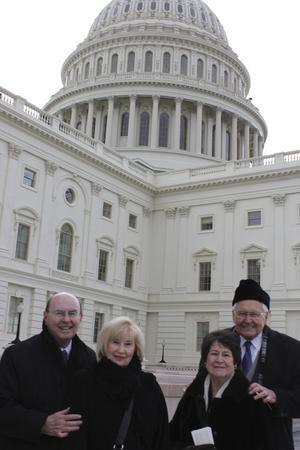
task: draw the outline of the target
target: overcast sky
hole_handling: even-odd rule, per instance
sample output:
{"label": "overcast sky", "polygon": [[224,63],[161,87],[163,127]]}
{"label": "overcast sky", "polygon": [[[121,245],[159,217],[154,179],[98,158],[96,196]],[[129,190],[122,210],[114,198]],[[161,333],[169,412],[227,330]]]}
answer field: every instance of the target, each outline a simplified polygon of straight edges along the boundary
{"label": "overcast sky", "polygon": [[[215,13],[224,27],[231,47],[246,66],[251,76],[251,88],[249,96],[253,98],[254,105],[258,107],[268,126],[268,137],[265,147],[265,154],[296,150],[300,150],[300,116],[299,112],[300,98],[299,80],[300,76],[300,63],[299,50],[300,36],[298,0],[285,0],[284,4],[266,0],[207,0],[206,2]],[[65,59],[86,36],[93,21],[108,1],[102,0],[86,0],[82,2],[71,0],[53,0],[49,2],[38,0],[3,0],[1,5],[0,50],[1,63],[0,68],[0,86],[14,93],[22,96],[35,105],[42,108],[52,94],[61,88],[60,71]]]}

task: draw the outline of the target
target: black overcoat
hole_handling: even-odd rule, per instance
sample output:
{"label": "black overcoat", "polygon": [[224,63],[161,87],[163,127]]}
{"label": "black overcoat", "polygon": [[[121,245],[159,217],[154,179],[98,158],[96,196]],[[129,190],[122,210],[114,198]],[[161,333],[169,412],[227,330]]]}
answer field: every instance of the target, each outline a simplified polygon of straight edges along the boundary
{"label": "black overcoat", "polygon": [[95,370],[86,371],[77,376],[74,382],[72,400],[72,412],[81,413],[83,418],[83,424],[80,430],[69,435],[63,444],[63,450],[111,450],[115,443],[122,417],[132,398],[134,399],[132,416],[126,440],[125,450],[169,450],[168,423],[167,410],[163,394],[153,374],[144,372],[140,368],[140,364],[136,355],[128,367],[123,368],[104,358],[98,364]]}
{"label": "black overcoat", "polygon": [[264,418],[264,426],[267,432],[269,448],[273,450],[293,450],[292,418],[300,418],[300,342],[286,335],[273,330],[266,326],[263,332],[267,334],[267,345],[265,362],[260,362],[257,367],[256,373],[252,381],[258,381],[257,376],[260,371],[263,379],[262,384],[276,393],[277,399],[276,407],[272,407],[271,414],[268,411]]}
{"label": "black overcoat", "polygon": [[261,450],[265,449],[265,444],[264,431],[261,423],[261,408],[264,409],[265,405],[252,399],[248,394],[249,381],[237,370],[221,398],[216,398],[212,399],[210,408],[206,412],[204,397],[204,381],[207,373],[203,369],[188,388],[180,401],[170,425],[171,449],[182,449],[193,443],[191,433],[192,430],[208,426],[212,428],[213,433],[217,450]]}
{"label": "black overcoat", "polygon": [[71,377],[79,369],[91,367],[96,361],[94,352],[85,345],[76,335],[73,339],[72,348],[67,366],[63,362],[61,351],[45,329],[41,334],[32,337],[20,343],[7,348],[4,352],[0,362],[0,450],[58,450],[62,439],[41,435],[41,429],[48,415],[68,407],[68,388]]}

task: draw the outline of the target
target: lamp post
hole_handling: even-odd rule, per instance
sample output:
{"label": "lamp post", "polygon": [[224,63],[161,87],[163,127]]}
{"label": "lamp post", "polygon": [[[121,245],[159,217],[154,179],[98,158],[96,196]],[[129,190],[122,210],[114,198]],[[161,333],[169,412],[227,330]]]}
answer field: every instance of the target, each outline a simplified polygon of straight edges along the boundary
{"label": "lamp post", "polygon": [[9,344],[16,344],[20,342],[21,342],[19,337],[20,333],[20,326],[22,313],[24,308],[23,306],[23,302],[20,302],[17,307],[18,318],[17,327],[16,335],[15,339]]}
{"label": "lamp post", "polygon": [[162,341],[162,352],[161,361],[160,359],[159,363],[166,363],[165,359],[164,358],[165,345],[165,341]]}

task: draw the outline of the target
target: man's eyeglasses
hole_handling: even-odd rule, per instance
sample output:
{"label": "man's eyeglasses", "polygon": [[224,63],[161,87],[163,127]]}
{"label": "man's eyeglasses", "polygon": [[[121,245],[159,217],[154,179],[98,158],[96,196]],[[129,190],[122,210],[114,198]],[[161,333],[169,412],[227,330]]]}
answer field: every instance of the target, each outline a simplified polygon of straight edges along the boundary
{"label": "man's eyeglasses", "polygon": [[65,318],[66,315],[71,319],[77,318],[80,314],[79,311],[75,310],[73,311],[69,311],[55,310],[53,311],[48,311],[52,314],[59,318]]}
{"label": "man's eyeglasses", "polygon": [[259,319],[263,314],[264,316],[265,312],[253,312],[239,311],[235,312],[235,313],[237,317],[243,319],[248,317],[254,319]]}

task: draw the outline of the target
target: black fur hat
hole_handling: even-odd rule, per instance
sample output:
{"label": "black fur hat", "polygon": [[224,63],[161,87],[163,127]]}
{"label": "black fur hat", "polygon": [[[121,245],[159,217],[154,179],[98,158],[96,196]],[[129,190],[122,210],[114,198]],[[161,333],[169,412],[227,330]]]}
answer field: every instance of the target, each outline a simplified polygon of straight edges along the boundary
{"label": "black fur hat", "polygon": [[262,289],[258,283],[251,279],[247,279],[245,280],[240,280],[239,286],[236,288],[234,297],[232,303],[232,305],[244,300],[255,300],[260,302],[266,305],[269,310],[270,306],[270,296]]}

